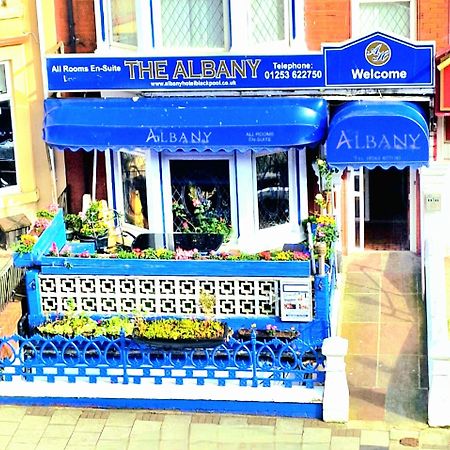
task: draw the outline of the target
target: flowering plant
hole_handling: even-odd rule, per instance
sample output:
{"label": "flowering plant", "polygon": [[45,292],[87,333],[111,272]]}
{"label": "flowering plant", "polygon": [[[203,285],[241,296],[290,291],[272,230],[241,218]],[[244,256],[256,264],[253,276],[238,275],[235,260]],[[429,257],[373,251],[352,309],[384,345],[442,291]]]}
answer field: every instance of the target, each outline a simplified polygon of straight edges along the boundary
{"label": "flowering plant", "polygon": [[36,235],[26,234],[24,234],[19,237],[18,241],[14,243],[12,247],[14,251],[20,254],[29,253],[30,253],[38,238]]}
{"label": "flowering plant", "polygon": [[18,239],[19,240],[12,245],[12,250],[20,254],[29,253],[31,252],[33,247],[36,243],[39,237],[50,224],[58,211],[58,205],[52,204],[46,209],[41,209],[36,212],[36,219],[31,228],[29,233],[21,235]]}
{"label": "flowering plant", "polygon": [[91,237],[98,237],[105,236],[109,230],[109,226],[108,221],[112,220],[112,215],[105,207],[101,200],[93,200],[90,204],[84,214],[80,212],[81,222],[81,227],[79,232],[82,236]]}
{"label": "flowering plant", "polygon": [[138,249],[128,250],[120,250],[115,253],[105,254],[99,255],[95,253],[90,253],[86,251],[76,254],[70,252],[70,247],[66,247],[58,252],[55,246],[52,245],[48,256],[60,256],[88,258],[131,259],[175,260],[213,260],[236,261],[308,261],[311,255],[306,251],[266,251],[253,254],[238,251],[224,252],[212,252],[206,256],[196,250],[186,250],[178,249],[174,251],[162,248],[157,249],[149,248],[142,250]]}
{"label": "flowering plant", "polygon": [[320,184],[321,190],[328,191],[332,191],[333,181],[333,174],[337,172],[337,170],[330,167],[326,160],[318,158],[316,162],[320,177]]}
{"label": "flowering plant", "polygon": [[175,218],[181,223],[181,231],[187,233],[196,233],[219,234],[223,235],[224,241],[228,240],[231,233],[231,228],[224,217],[220,217],[219,213],[213,209],[211,199],[216,191],[215,187],[211,192],[203,191],[199,188],[195,186],[189,186],[188,196],[191,203],[191,208],[182,203],[175,201],[172,206],[172,210]]}

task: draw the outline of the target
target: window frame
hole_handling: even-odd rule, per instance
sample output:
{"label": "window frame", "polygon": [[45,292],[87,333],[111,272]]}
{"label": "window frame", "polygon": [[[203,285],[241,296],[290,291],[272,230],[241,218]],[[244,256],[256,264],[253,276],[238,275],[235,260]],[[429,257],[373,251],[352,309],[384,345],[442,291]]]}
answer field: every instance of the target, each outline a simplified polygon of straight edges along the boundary
{"label": "window frame", "polygon": [[[148,222],[151,223],[151,211],[148,207],[149,201],[149,174],[150,176],[148,153],[147,151],[136,148],[132,149],[124,148],[117,151],[111,151],[111,160],[112,170],[107,170],[107,178],[113,179],[113,189],[108,199],[110,204],[114,205],[114,208],[120,215],[123,228],[130,232],[134,236],[149,230],[146,228],[140,227],[125,221],[125,204],[123,188],[122,173],[121,153],[129,154],[145,158],[145,172],[146,180],[147,202]],[[106,167],[110,167],[108,163]]]}
{"label": "window frame", "polygon": [[5,79],[6,91],[4,94],[0,92],[0,102],[9,101],[11,117],[12,140],[13,144],[14,164],[16,180],[16,184],[8,186],[2,187],[0,185],[0,193],[19,192],[20,180],[18,166],[17,150],[17,146],[16,139],[17,133],[15,123],[15,113],[14,115],[15,108],[14,99],[12,95],[13,91],[12,84],[12,74],[11,65],[10,61],[4,60],[0,60],[0,65],[5,68]]}
{"label": "window frame", "polygon": [[[252,47],[257,49],[270,47],[270,49],[281,49],[285,48],[290,47],[291,43],[293,39],[293,29],[294,23],[293,19],[292,2],[288,0],[283,0],[285,8],[284,9],[284,22],[285,26],[284,33],[284,39],[279,41],[275,41],[259,43],[251,43]],[[246,4],[246,13],[247,21],[246,34],[247,42],[249,42],[252,33],[251,8],[251,1],[253,0],[248,0]]]}
{"label": "window frame", "polygon": [[133,51],[139,49],[140,39],[140,28],[141,28],[140,24],[141,22],[140,17],[144,17],[140,13],[140,2],[133,1],[135,5],[136,17],[136,35],[137,45],[123,44],[125,43],[117,42],[115,41],[113,35],[112,10],[112,0],[105,0],[103,5],[104,11],[104,17],[106,25],[106,37],[110,47],[119,49],[124,50],[129,50]]}
{"label": "window frame", "polygon": [[[274,233],[278,233],[282,230],[292,230],[293,224],[297,224],[298,210],[297,178],[296,158],[295,155],[296,149],[292,148],[287,149],[283,148],[277,148],[275,149],[253,152],[252,157],[253,185],[254,222],[254,231],[263,235]],[[260,228],[259,217],[259,209],[257,185],[257,171],[256,158],[280,152],[287,152],[289,199],[289,219],[285,223],[265,228]]]}
{"label": "window frame", "polygon": [[[352,18],[351,22],[352,24],[352,37],[356,38],[367,34],[358,32],[360,28],[359,9],[361,4],[380,3],[392,3],[409,2],[410,6],[410,37],[399,36],[399,37],[412,40],[417,40],[417,0],[352,0],[352,10],[351,8]],[[383,32],[385,30],[379,30]],[[389,34],[393,34],[390,31]]]}
{"label": "window frame", "polygon": [[201,156],[196,152],[192,153],[162,153],[161,154],[161,176],[162,184],[161,188],[163,199],[163,212],[165,220],[164,227],[166,233],[173,233],[172,191],[170,167],[170,161],[175,160],[199,160],[201,157],[201,161],[216,160],[224,160],[228,161],[230,198],[230,212],[232,232],[231,239],[235,238],[238,229],[237,200],[236,185],[234,180],[236,179],[236,168],[233,154],[216,152],[210,154],[202,153]]}

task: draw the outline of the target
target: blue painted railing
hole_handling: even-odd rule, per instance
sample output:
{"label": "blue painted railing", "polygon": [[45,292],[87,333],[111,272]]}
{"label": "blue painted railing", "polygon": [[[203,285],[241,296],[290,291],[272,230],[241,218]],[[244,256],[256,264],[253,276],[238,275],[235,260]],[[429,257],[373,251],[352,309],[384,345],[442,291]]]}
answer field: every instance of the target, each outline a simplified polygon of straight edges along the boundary
{"label": "blue painted railing", "polygon": [[284,342],[278,339],[263,342],[256,339],[254,330],[249,341],[231,339],[216,348],[193,348],[167,349],[145,345],[123,336],[116,339],[111,339],[103,336],[93,339],[83,337],[67,338],[61,336],[49,337],[34,335],[28,338],[20,336],[2,337],[0,341],[0,353],[9,357],[0,360],[0,375],[2,381],[9,382],[19,379],[29,381],[39,380],[51,383],[62,380],[72,383],[81,382],[96,383],[101,380],[124,384],[138,384],[149,382],[158,385],[168,380],[173,380],[178,386],[188,382],[203,385],[209,383],[223,387],[230,385],[245,387],[261,387],[282,386],[286,388],[301,386],[312,388],[323,384],[325,375],[324,368],[324,358],[318,347],[309,345],[300,339]]}

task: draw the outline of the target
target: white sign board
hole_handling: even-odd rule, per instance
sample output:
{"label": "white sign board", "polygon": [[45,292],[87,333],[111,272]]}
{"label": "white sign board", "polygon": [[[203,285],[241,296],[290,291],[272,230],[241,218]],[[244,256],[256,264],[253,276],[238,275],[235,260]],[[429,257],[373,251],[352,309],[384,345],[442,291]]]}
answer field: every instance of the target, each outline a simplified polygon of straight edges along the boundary
{"label": "white sign board", "polygon": [[282,321],[287,321],[308,322],[313,320],[313,314],[312,295],[311,282],[309,278],[284,280],[281,282],[280,309],[280,316]]}

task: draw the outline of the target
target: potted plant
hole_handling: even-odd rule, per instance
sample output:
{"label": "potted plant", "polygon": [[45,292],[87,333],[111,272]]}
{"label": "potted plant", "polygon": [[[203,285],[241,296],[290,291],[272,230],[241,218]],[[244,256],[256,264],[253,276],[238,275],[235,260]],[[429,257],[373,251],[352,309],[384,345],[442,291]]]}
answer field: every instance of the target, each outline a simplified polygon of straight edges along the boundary
{"label": "potted plant", "polygon": [[203,191],[198,186],[191,185],[188,189],[188,202],[184,201],[173,202],[172,209],[175,221],[180,227],[181,233],[174,233],[174,247],[186,250],[196,249],[201,252],[208,252],[217,250],[223,242],[228,241],[231,233],[231,227],[225,218],[221,216],[212,206],[211,198],[215,193],[215,188],[211,192]]}
{"label": "potted plant", "polygon": [[105,251],[108,245],[108,238],[110,226],[108,223],[112,218],[111,214],[104,205],[104,203],[100,200],[93,200],[83,215],[81,213],[81,226],[79,232],[80,240],[91,240],[95,242],[95,247],[97,251],[101,252]]}
{"label": "potted plant", "polygon": [[82,226],[82,218],[77,214],[76,214],[69,213],[64,215],[64,224],[65,222],[67,240],[71,240],[79,236],[80,231]]}

